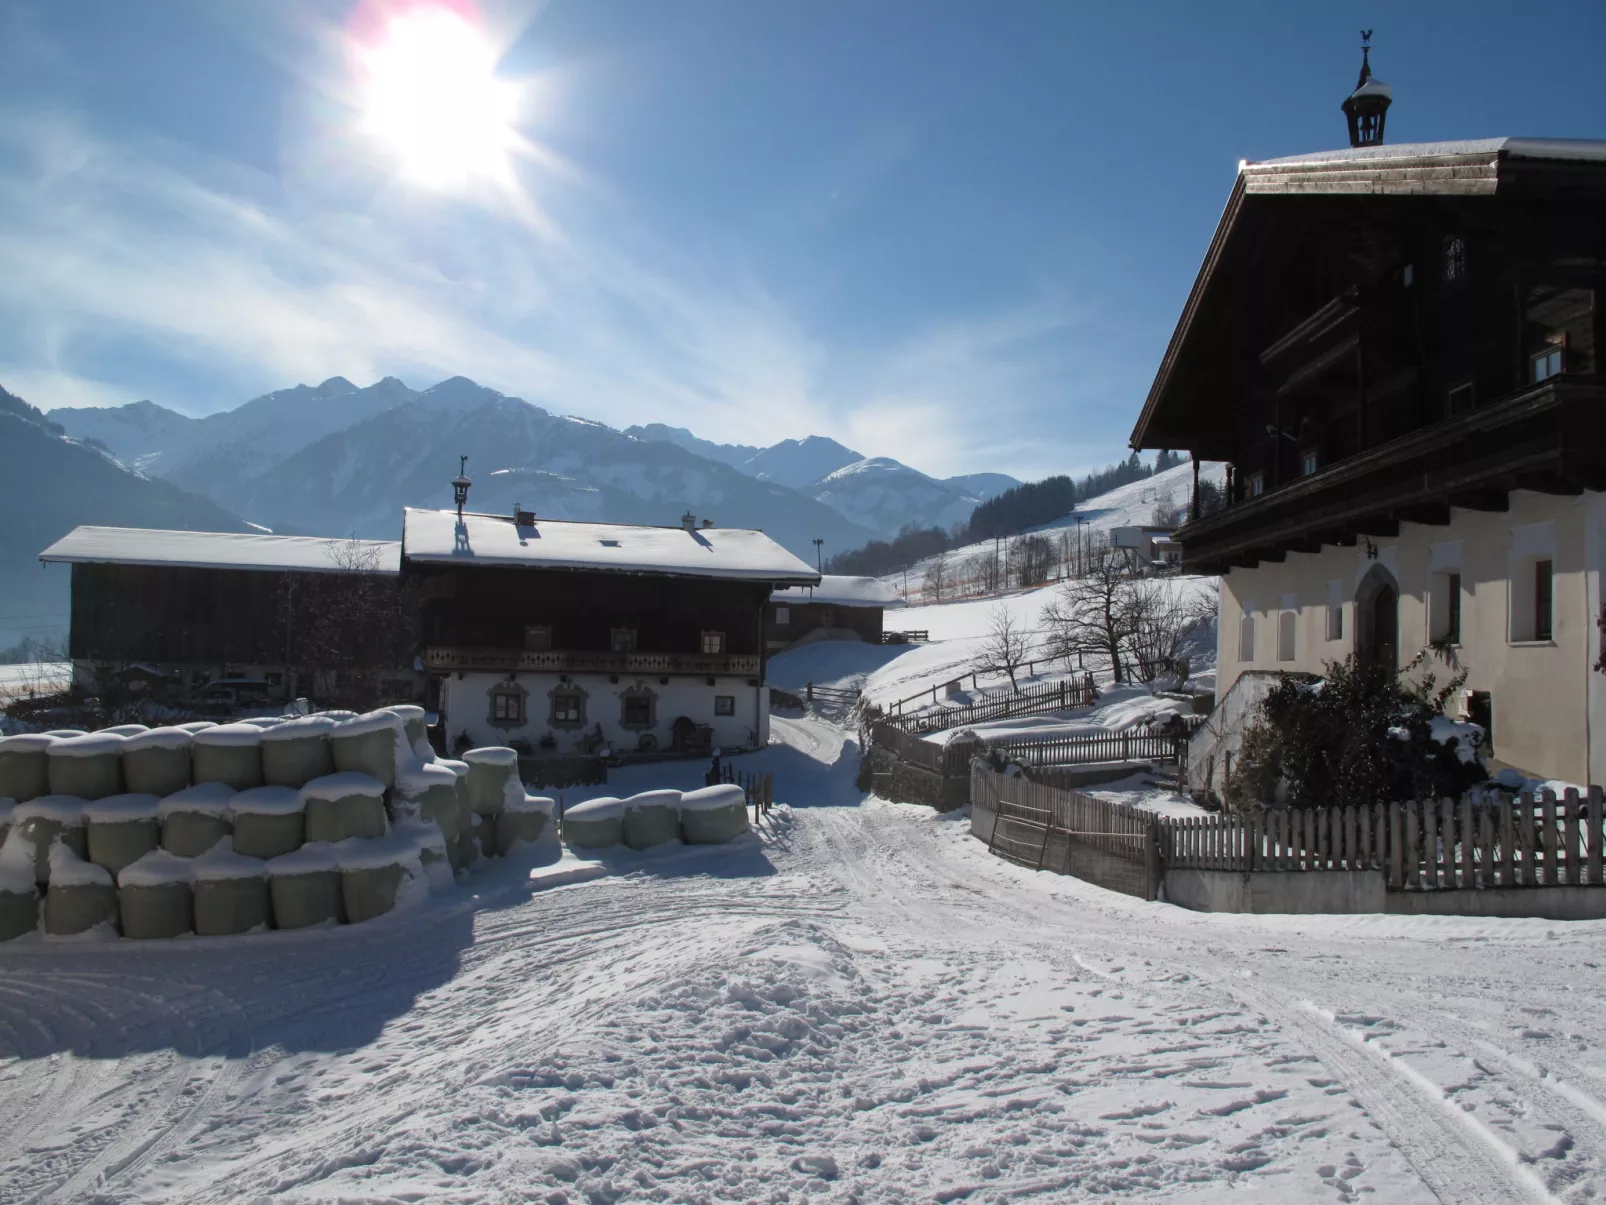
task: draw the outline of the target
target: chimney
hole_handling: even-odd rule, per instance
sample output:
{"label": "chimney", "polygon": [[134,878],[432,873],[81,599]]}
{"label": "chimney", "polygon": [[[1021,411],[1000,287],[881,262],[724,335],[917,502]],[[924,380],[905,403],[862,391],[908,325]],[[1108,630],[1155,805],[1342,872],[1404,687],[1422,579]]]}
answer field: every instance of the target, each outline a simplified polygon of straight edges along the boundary
{"label": "chimney", "polygon": [[528,527],[533,526],[536,520],[535,512],[524,510],[521,504],[515,502],[513,510],[514,523],[516,527]]}
{"label": "chimney", "polygon": [[702,521],[701,525],[704,530],[711,529],[715,526],[713,520],[705,518]]}
{"label": "chimney", "polygon": [[695,531],[697,526],[697,520],[693,513],[688,510],[682,515],[681,523],[685,530],[690,531]]}

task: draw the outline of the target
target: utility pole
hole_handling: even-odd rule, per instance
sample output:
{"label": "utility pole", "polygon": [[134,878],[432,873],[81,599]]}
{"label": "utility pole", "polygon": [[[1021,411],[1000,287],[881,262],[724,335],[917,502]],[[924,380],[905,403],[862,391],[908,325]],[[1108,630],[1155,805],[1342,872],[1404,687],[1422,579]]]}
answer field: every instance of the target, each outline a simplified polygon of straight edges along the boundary
{"label": "utility pole", "polygon": [[822,555],[823,538],[816,538],[811,542],[816,546],[817,556],[817,570],[823,574],[823,553]]}

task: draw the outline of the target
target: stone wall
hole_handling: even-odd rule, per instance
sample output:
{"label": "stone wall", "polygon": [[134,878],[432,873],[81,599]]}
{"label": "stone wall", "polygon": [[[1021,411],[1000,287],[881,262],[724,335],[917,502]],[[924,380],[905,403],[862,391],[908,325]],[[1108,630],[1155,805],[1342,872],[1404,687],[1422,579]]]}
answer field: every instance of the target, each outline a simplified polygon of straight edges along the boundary
{"label": "stone wall", "polygon": [[871,745],[862,753],[857,786],[890,801],[925,805],[944,812],[962,807],[970,803],[970,779],[968,770],[961,776],[946,777],[936,772],[905,762],[889,750]]}

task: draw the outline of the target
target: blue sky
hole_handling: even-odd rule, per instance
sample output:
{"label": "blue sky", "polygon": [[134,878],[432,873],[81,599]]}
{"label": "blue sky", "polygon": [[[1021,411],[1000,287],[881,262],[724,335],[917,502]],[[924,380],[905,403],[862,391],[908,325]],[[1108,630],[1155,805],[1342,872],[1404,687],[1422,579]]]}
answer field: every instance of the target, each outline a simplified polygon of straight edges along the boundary
{"label": "blue sky", "polygon": [[144,397],[199,415],[296,382],[397,375],[418,388],[457,372],[553,409],[614,423],[669,421],[710,438],[759,444],[817,432],[937,474],[998,470],[1034,477],[1118,458],[1240,161],[1341,145],[1340,102],[1357,74],[1359,26],[1376,27],[1374,69],[1395,88],[1389,141],[1520,134],[1606,138],[1606,6],[1596,1],[1507,4],[1071,3],[563,0],[479,5],[501,80],[517,92],[519,145],[505,177],[436,187],[410,179],[364,126],[351,78],[352,5],[291,0],[7,0],[0,8],[0,383],[41,406],[116,404]]}

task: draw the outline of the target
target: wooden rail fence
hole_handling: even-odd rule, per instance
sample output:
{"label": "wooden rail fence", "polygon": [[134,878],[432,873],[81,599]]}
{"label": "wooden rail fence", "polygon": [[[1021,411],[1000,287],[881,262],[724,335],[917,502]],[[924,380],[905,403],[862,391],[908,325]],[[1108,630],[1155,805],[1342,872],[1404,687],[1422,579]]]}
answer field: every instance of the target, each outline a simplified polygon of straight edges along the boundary
{"label": "wooden rail fence", "polygon": [[999,753],[1005,761],[1028,767],[1070,766],[1109,761],[1152,761],[1176,763],[1185,775],[1188,744],[1186,738],[1140,731],[1065,737],[1039,741],[1019,740],[981,745],[968,741],[944,745],[929,741],[898,726],[895,722],[883,720],[870,725],[869,741],[888,750],[906,762],[948,777],[966,774],[971,759],[979,753]]}
{"label": "wooden rail fence", "polygon": [[[905,714],[893,713],[884,720],[912,733],[925,733],[1005,718],[1033,715],[1091,705],[1098,696],[1091,674],[1079,680],[1068,679],[959,707]],[[910,700],[904,700],[892,707],[899,708]]]}

